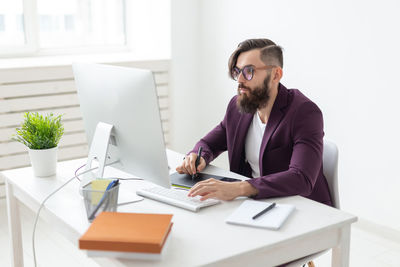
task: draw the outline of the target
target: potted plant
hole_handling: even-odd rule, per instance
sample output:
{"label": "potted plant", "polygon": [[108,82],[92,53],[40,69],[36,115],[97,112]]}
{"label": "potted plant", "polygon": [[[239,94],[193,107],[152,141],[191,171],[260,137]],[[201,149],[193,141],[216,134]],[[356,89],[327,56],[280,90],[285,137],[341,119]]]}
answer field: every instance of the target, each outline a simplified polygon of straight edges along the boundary
{"label": "potted plant", "polygon": [[61,115],[55,117],[52,113],[45,115],[37,113],[28,112],[24,114],[24,120],[19,128],[16,129],[16,133],[12,139],[21,143],[27,146],[31,162],[35,176],[44,177],[54,175],[56,172],[57,156],[57,146],[64,132],[64,128],[61,121]]}

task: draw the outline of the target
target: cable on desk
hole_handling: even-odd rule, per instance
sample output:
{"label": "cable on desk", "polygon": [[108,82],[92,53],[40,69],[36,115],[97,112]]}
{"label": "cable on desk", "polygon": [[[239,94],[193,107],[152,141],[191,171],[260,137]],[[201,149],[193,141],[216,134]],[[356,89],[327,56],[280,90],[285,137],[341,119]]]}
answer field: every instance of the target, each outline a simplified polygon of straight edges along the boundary
{"label": "cable on desk", "polygon": [[[77,174],[77,171],[86,165],[86,164],[80,167],[75,171],[75,175],[62,185],[46,197],[41,203],[36,215],[34,224],[33,228],[32,239],[32,246],[33,250],[34,266],[36,267],[37,265],[35,247],[35,233],[36,227],[40,212],[44,205],[47,200],[56,193],[64,187],[73,180],[76,179],[81,180],[77,177],[83,174],[94,170],[98,168],[99,167],[96,167],[86,170],[81,173]],[[105,165],[106,166],[108,166],[116,163],[119,161],[115,161]]]}
{"label": "cable on desk", "polygon": [[77,178],[80,182],[82,180],[79,179],[79,175],[84,174],[82,173],[78,175],[77,174],[78,171],[82,168],[86,166],[86,164],[83,164],[83,165],[76,169],[75,173],[75,177],[73,178]]}

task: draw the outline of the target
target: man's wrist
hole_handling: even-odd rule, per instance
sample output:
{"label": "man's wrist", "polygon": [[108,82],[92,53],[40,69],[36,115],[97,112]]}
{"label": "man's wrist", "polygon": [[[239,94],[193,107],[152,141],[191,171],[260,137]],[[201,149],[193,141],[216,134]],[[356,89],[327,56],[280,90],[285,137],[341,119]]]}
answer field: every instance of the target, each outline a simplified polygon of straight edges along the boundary
{"label": "man's wrist", "polygon": [[249,196],[254,196],[258,194],[258,189],[256,188],[252,185],[246,181],[242,181],[241,183],[240,181],[240,195],[242,196],[251,197]]}

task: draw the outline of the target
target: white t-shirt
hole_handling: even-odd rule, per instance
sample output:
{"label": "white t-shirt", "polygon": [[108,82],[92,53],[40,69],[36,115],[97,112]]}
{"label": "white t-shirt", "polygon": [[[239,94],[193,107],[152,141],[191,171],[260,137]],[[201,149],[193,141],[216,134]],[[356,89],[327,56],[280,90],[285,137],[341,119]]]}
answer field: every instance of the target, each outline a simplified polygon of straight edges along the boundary
{"label": "white t-shirt", "polygon": [[253,117],[252,123],[249,128],[246,138],[245,145],[245,149],[246,159],[250,165],[252,170],[252,174],[253,178],[260,177],[260,172],[259,159],[260,151],[262,140],[266,126],[261,120],[257,112],[256,111]]}

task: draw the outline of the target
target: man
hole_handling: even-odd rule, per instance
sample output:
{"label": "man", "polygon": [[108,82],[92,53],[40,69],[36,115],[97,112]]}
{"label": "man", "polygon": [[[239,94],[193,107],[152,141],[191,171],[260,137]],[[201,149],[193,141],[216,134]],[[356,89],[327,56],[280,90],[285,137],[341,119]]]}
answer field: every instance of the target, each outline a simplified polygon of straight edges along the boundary
{"label": "man", "polygon": [[[188,153],[183,162],[176,170],[180,173],[194,174],[201,171],[222,152],[228,151],[230,170],[253,179],[240,182],[225,182],[214,179],[210,179],[197,183],[189,192],[189,196],[202,195],[201,199],[216,198],[223,200],[232,200],[239,196],[247,196],[257,199],[295,195],[300,195],[328,205],[332,205],[327,182],[323,174],[322,163],[323,141],[323,120],[321,110],[297,89],[287,89],[280,83],[283,73],[282,69],[283,65],[282,49],[269,39],[249,39],[239,44],[238,48],[234,51],[229,60],[229,72],[232,78],[238,82],[238,94],[229,102],[224,120],[196,144],[192,151]],[[204,149],[197,169],[195,168],[196,152],[201,145]]]}

